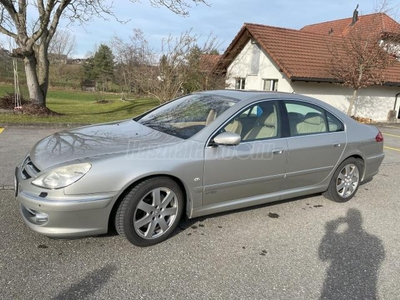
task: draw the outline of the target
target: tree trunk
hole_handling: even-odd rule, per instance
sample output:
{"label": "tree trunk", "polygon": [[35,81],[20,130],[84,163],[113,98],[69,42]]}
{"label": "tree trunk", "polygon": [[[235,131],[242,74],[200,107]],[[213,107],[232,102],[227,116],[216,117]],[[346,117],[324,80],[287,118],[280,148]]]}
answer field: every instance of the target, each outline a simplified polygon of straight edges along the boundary
{"label": "tree trunk", "polygon": [[34,52],[32,52],[32,54],[24,57],[24,64],[25,68],[27,85],[29,93],[29,97],[32,102],[39,105],[44,106],[45,106],[45,99],[39,85],[39,82],[36,70],[37,66],[37,61]]}
{"label": "tree trunk", "polygon": [[358,97],[358,91],[356,88],[353,92],[353,96],[350,101],[347,113],[348,116],[351,116],[352,114],[352,110],[353,112],[354,105]]}
{"label": "tree trunk", "polygon": [[49,81],[49,63],[47,51],[48,46],[48,42],[42,41],[39,46],[34,46],[34,48],[30,55],[24,56],[24,63],[25,67],[26,77],[30,100],[34,103],[41,106],[46,107],[46,98],[48,89]]}
{"label": "tree trunk", "polygon": [[49,65],[50,65],[48,57],[48,45],[47,41],[42,41],[37,49],[38,65],[37,72],[38,70],[38,78],[39,86],[42,96],[43,101],[39,104],[42,106],[46,106],[46,98],[48,90],[49,84]]}

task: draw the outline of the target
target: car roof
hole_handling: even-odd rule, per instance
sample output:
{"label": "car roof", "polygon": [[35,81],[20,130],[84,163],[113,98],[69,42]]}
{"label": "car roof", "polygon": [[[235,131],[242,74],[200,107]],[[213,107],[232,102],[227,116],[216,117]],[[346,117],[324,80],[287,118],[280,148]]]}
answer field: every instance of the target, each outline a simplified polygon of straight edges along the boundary
{"label": "car roof", "polygon": [[344,119],[348,121],[349,118],[343,112],[329,104],[325,102],[315,98],[299,94],[284,92],[268,91],[246,90],[224,89],[226,90],[216,90],[204,91],[195,93],[195,94],[212,95],[217,95],[221,96],[234,98],[238,100],[238,102],[242,103],[241,107],[251,102],[261,100],[266,100],[270,99],[279,100],[298,100],[309,103],[317,105],[322,108],[329,111],[344,120]]}
{"label": "car roof", "polygon": [[228,89],[224,90],[212,90],[193,93],[195,94],[212,95],[216,95],[234,98],[240,101],[247,100],[267,99],[270,98],[280,98],[280,94],[286,94],[286,93],[279,92],[263,91],[247,90],[243,90]]}

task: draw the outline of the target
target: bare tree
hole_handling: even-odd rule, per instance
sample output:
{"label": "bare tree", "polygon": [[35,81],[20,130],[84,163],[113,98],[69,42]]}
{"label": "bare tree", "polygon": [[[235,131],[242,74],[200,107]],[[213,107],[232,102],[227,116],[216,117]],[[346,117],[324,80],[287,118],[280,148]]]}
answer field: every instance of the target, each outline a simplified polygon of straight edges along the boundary
{"label": "bare tree", "polygon": [[389,66],[393,64],[395,60],[389,55],[381,45],[381,37],[375,34],[365,37],[359,33],[352,33],[350,38],[343,39],[342,43],[335,44],[332,54],[332,60],[330,72],[342,85],[353,88],[353,96],[350,101],[347,114],[351,115],[355,104],[358,98],[358,93],[360,89],[375,85],[380,85],[385,82],[384,72]]}
{"label": "bare tree", "polygon": [[396,58],[399,53],[399,36],[400,32],[395,34],[389,34],[382,31],[381,21],[382,15],[376,14],[372,19],[369,28],[357,27],[358,15],[355,10],[352,27],[349,32],[345,37],[332,37],[328,39],[328,48],[332,57],[329,67],[329,72],[336,81],[342,85],[353,89],[353,95],[350,101],[347,114],[352,115],[355,103],[357,102],[359,90],[365,88],[376,85],[382,85],[387,79],[385,76],[385,71],[396,62]]}
{"label": "bare tree", "polygon": [[67,64],[69,58],[75,50],[76,44],[75,37],[70,31],[66,30],[59,30],[55,32],[55,33],[49,45],[49,60],[52,67],[50,69],[50,77],[54,80],[60,82],[62,78],[65,74],[65,70],[67,69],[66,63]]}
{"label": "bare tree", "polygon": [[75,36],[69,31],[65,30],[59,30],[57,31],[56,31],[49,45],[49,49],[48,52],[54,56],[56,60],[61,61],[63,61],[71,56],[75,50],[76,46]]}
{"label": "bare tree", "polygon": [[147,92],[158,98],[161,103],[169,100],[175,97],[181,92],[183,92],[183,85],[186,79],[187,72],[185,72],[185,65],[187,62],[187,56],[197,40],[197,36],[192,36],[190,31],[182,33],[179,37],[174,37],[170,35],[162,41],[162,49],[161,51],[162,55],[159,62],[158,67],[157,73],[157,78],[153,74],[152,78],[157,80],[156,84],[151,84],[144,87]]}
{"label": "bare tree", "polygon": [[[106,18],[110,16],[115,17],[112,8],[112,2],[104,0],[39,0],[35,1],[23,0],[0,0],[0,32],[14,39],[18,47],[13,52],[14,56],[22,58],[24,62],[28,88],[30,98],[37,104],[41,106],[46,106],[46,98],[49,81],[49,65],[48,52],[50,43],[56,32],[60,21],[63,18],[73,21],[84,22],[88,22],[95,17],[99,17]],[[187,15],[191,3],[197,4],[206,2],[203,0],[148,0],[153,6],[164,6],[178,14]],[[29,26],[27,22],[31,13],[37,13],[39,17],[32,33],[28,32]],[[139,0],[130,0],[130,2],[136,3]]]}
{"label": "bare tree", "polygon": [[148,74],[151,67],[156,65],[157,63],[156,55],[150,46],[143,32],[139,29],[134,29],[132,34],[127,42],[123,39],[117,36],[114,37],[111,43],[115,54],[117,72],[116,73],[116,81],[123,87],[123,91],[128,93],[141,94],[143,91],[140,86],[143,80],[142,77]]}
{"label": "bare tree", "polygon": [[[176,97],[177,95],[203,89],[207,82],[206,76],[210,79],[212,68],[201,60],[203,54],[214,53],[218,44],[216,38],[210,35],[202,47],[198,46],[200,40],[200,36],[194,34],[190,31],[186,31],[175,37],[170,35],[162,40],[161,52],[157,53],[151,48],[143,33],[139,30],[135,30],[129,42],[125,43],[118,37],[114,38],[113,45],[116,50],[116,55],[120,77],[120,82],[124,84],[126,88],[137,93],[145,93],[154,96],[162,103]],[[207,86],[213,86],[209,82]]]}

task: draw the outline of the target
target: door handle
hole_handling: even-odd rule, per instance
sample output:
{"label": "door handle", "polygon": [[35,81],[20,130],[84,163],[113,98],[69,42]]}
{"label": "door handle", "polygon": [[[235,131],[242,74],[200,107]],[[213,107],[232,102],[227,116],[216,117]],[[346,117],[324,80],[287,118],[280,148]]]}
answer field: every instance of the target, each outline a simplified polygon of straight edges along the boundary
{"label": "door handle", "polygon": [[336,143],[332,146],[337,147],[341,147],[342,144],[340,143]]}
{"label": "door handle", "polygon": [[282,154],[284,151],[283,149],[277,149],[279,150],[274,150],[272,153],[276,155]]}

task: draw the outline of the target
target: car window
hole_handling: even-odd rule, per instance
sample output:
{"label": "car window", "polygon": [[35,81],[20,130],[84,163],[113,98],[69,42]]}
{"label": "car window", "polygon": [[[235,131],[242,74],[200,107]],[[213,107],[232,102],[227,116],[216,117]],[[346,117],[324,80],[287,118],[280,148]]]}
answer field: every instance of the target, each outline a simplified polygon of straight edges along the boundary
{"label": "car window", "polygon": [[265,101],[252,106],[241,112],[228,123],[221,131],[222,132],[228,131],[236,133],[240,135],[243,141],[251,141],[280,137],[279,117],[277,104],[273,101]]}
{"label": "car window", "polygon": [[252,107],[248,109],[247,109],[243,112],[240,114],[240,118],[256,118],[260,116],[263,112],[262,108],[258,105],[256,105]]}
{"label": "car window", "polygon": [[327,112],[327,116],[328,122],[329,132],[335,132],[344,131],[344,126],[342,122],[337,118],[331,114],[332,113]]}
{"label": "car window", "polygon": [[288,115],[291,136],[303,135],[327,132],[327,122],[325,112],[324,110],[316,106],[309,104],[289,101],[285,103],[285,104]]}
{"label": "car window", "polygon": [[250,115],[248,116],[253,117],[260,117],[262,115],[263,111],[263,109],[259,106],[261,105],[255,105],[250,111]]}
{"label": "car window", "polygon": [[220,115],[226,110],[237,103],[238,99],[211,94],[193,94],[177,99],[155,109],[147,114],[135,119],[138,123],[159,131],[185,139],[189,138],[213,122]]}
{"label": "car window", "polygon": [[240,114],[240,118],[247,118],[248,117],[250,113],[250,109],[248,109],[246,110]]}

